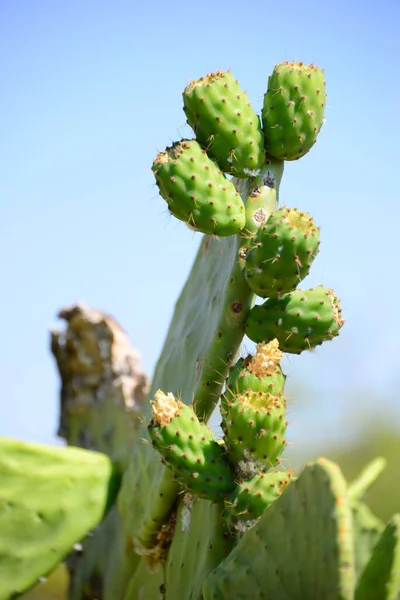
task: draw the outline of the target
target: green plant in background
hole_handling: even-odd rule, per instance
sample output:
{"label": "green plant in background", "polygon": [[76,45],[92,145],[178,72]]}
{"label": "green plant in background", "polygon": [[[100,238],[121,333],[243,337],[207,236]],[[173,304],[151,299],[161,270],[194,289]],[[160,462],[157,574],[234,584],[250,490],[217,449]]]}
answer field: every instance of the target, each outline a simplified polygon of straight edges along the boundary
{"label": "green plant in background", "polygon": [[[314,65],[293,62],[277,65],[270,77],[260,120],[232,74],[219,71],[190,83],[183,92],[184,111],[197,139],[179,141],[157,155],[152,168],[161,194],[173,215],[204,235],[195,262],[177,304],[146,402],[137,407],[107,402],[111,388],[104,394],[100,364],[87,389],[96,390],[96,402],[71,400],[77,383],[67,388],[74,369],[61,368],[64,435],[70,443],[99,451],[80,455],[81,487],[73,485],[76,467],[67,450],[34,447],[3,441],[1,470],[11,475],[0,496],[0,599],[12,598],[53,568],[96,523],[97,527],[68,561],[71,574],[69,596],[73,599],[192,599],[253,598],[333,600],[396,599],[400,591],[400,516],[394,516],[385,527],[360,499],[383,465],[375,462],[349,487],[337,466],[324,458],[305,466],[297,479],[282,464],[286,427],[285,377],[279,364],[283,353],[300,354],[336,337],[343,324],[339,302],[331,288],[298,289],[319,251],[319,231],[310,215],[295,207],[277,208],[284,162],[300,158],[312,148],[323,123],[326,94],[323,72]],[[67,356],[71,366],[79,357],[73,342],[73,330],[88,349],[98,347],[84,333],[78,312],[69,315],[66,341],[55,340],[59,367]],[[52,465],[56,456],[63,457],[65,472],[62,478],[57,470],[46,478],[48,490],[44,498],[36,484],[44,465]],[[220,400],[223,437],[218,441],[206,423]],[[257,344],[255,354],[240,358],[240,345],[245,334]],[[104,466],[97,480],[92,461]],[[98,502],[87,504],[92,489]],[[74,513],[77,517],[73,538],[71,524]],[[265,299],[262,305],[254,305],[257,295]],[[49,539],[55,529],[59,532],[56,542]],[[46,522],[45,537],[37,524]]]}

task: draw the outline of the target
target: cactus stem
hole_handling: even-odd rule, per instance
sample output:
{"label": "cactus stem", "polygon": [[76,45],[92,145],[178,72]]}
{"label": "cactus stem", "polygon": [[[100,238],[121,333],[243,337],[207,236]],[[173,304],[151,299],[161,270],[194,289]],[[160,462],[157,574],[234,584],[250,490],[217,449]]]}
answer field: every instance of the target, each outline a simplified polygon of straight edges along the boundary
{"label": "cactus stem", "polygon": [[[217,367],[219,375],[226,377],[227,371],[238,349],[243,337],[245,320],[254,300],[254,294],[250,289],[244,277],[244,265],[249,236],[253,235],[261,223],[253,220],[254,214],[262,209],[268,217],[276,208],[278,200],[278,191],[283,169],[283,162],[268,160],[267,164],[261,168],[256,179],[235,181],[235,185],[245,203],[246,209],[246,228],[243,235],[237,236],[237,256],[226,288],[225,297],[221,300],[227,309],[221,311],[221,318],[216,329],[218,333],[208,350],[207,355],[203,357],[201,373],[196,387],[193,402],[198,412],[208,418],[211,414],[217,403],[222,387],[215,379],[216,365],[221,365],[221,357],[225,368],[220,372],[221,366]],[[251,196],[250,189],[260,188],[261,192],[257,197]],[[263,185],[263,181],[272,182],[274,187]]]}

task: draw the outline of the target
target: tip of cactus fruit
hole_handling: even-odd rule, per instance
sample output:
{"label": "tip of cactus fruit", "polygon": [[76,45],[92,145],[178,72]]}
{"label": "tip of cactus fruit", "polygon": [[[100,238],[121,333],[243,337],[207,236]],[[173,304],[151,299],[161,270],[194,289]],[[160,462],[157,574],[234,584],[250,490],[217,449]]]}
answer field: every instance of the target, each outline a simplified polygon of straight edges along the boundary
{"label": "tip of cactus fruit", "polygon": [[175,142],[170,146],[169,146],[163,151],[158,153],[153,163],[153,170],[157,170],[157,165],[161,165],[166,164],[171,161],[175,161],[181,155],[183,150],[189,148],[190,144],[193,140],[187,139],[182,139],[182,140]]}
{"label": "tip of cactus fruit", "polygon": [[150,402],[152,409],[152,417],[155,425],[168,425],[172,418],[176,416],[179,410],[179,402],[175,400],[175,396],[171,393],[165,394],[162,390],[158,390],[155,394],[155,400]]}
{"label": "tip of cactus fruit", "polygon": [[262,378],[274,373],[276,367],[280,362],[283,356],[283,352],[279,348],[278,340],[276,338],[268,343],[261,343],[256,346],[256,354],[252,357],[246,366],[248,370],[258,377]]}
{"label": "tip of cactus fruit", "polygon": [[286,61],[282,63],[275,66],[277,67],[281,66],[288,67],[292,70],[297,71],[322,71],[324,70],[318,68],[315,64],[311,63],[312,64],[307,65],[303,62],[290,61]]}
{"label": "tip of cactus fruit", "polygon": [[331,303],[333,314],[334,319],[339,327],[343,326],[344,322],[344,320],[342,317],[342,311],[340,306],[338,297],[335,295],[332,289],[328,290],[327,295]]}
{"label": "tip of cactus fruit", "polygon": [[197,80],[191,79],[190,80],[189,84],[185,87],[184,94],[188,94],[193,88],[200,86],[206,86],[216,80],[224,78],[228,74],[230,74],[230,71],[224,71],[220,69],[215,72],[211,72],[206,75],[201,77]]}

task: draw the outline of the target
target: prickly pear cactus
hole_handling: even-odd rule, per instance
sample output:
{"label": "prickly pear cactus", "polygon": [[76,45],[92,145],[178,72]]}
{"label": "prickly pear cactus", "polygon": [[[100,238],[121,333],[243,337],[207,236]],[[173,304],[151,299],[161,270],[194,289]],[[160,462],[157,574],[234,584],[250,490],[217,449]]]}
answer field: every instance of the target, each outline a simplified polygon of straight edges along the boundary
{"label": "prickly pear cactus", "polygon": [[115,499],[119,483],[115,469],[109,458],[102,454],[74,448],[55,448],[0,438],[0,467],[1,481],[0,504],[0,599],[5,600],[20,594],[53,569],[70,551],[73,546],[100,522]]}
{"label": "prickly pear cactus", "polygon": [[[306,466],[298,478],[282,462],[288,420],[284,389],[286,377],[280,365],[283,352],[300,354],[336,337],[344,323],[338,298],[331,289],[322,285],[305,291],[296,287],[308,273],[319,250],[319,231],[312,218],[303,208],[277,208],[284,163],[304,156],[315,143],[323,122],[326,93],[323,72],[314,65],[293,62],[277,65],[270,78],[260,119],[231,73],[219,71],[190,82],[183,91],[183,109],[196,138],[177,141],[155,157],[152,173],[172,215],[203,235],[193,268],[178,300],[146,402],[142,397],[146,379],[133,377],[132,397],[126,398],[125,371],[98,365],[105,347],[97,335],[79,335],[63,347],[60,341],[71,333],[74,311],[65,336],[53,336],[53,346],[62,378],[62,433],[70,443],[91,447],[95,461],[112,466],[123,480],[112,508],[94,532],[70,558],[70,600],[137,600],[195,600],[264,598],[278,600],[359,600],[377,598],[396,599],[399,593],[399,515],[385,527],[368,509],[360,497],[381,469],[374,464],[348,488],[338,467],[324,458]],[[0,540],[4,538],[13,550],[0,552],[0,586],[5,600],[30,585],[56,563],[46,560],[47,538],[33,547],[30,542],[35,516],[28,515],[30,503],[23,508],[27,532],[9,526],[7,511],[23,504],[21,495],[53,462],[49,455],[28,472],[18,469],[18,486],[10,486],[0,510]],[[68,518],[82,525],[67,532],[68,520],[61,529],[64,536],[55,560],[60,560],[100,517],[105,506],[101,494],[93,504],[69,504]],[[10,587],[18,544],[26,549],[35,569],[27,568],[23,585]],[[76,368],[80,342],[90,340],[84,351],[87,386],[80,402],[76,395]],[[94,481],[95,474],[84,469],[83,500],[93,486],[104,493],[105,480]],[[42,500],[42,515],[56,513],[62,504],[61,493]],[[222,437],[218,440],[206,423],[219,403]],[[240,346],[245,333],[257,344],[255,352],[240,358]],[[113,353],[122,335],[107,337]],[[61,490],[58,474],[54,474],[53,488]],[[123,401],[114,402],[115,390],[121,390]],[[103,381],[112,373],[108,388]]]}
{"label": "prickly pear cactus", "polygon": [[256,462],[258,470],[263,471],[274,466],[279,462],[279,458],[285,447],[286,443],[284,437],[287,424],[285,413],[286,407],[286,399],[281,395],[273,395],[268,392],[247,391],[232,398],[227,408],[223,423],[224,436],[229,460],[235,465],[243,461],[251,460]]}
{"label": "prickly pear cactus", "polygon": [[351,514],[346,498],[346,484],[337,466],[324,459],[304,468],[298,480],[290,484],[279,499],[272,503],[259,521],[251,528],[225,560],[206,579],[203,589],[204,600],[236,598],[242,599],[262,597],[263,591],[266,598],[281,600],[312,600],[319,598],[326,600],[352,600],[355,586]]}
{"label": "prickly pear cactus", "polygon": [[355,600],[371,600],[378,597],[384,600],[395,600],[399,598],[400,582],[400,515],[395,515],[390,521],[373,548],[370,560],[365,567],[361,575],[356,589]]}
{"label": "prickly pear cactus", "polygon": [[195,140],[182,140],[158,155],[153,164],[153,170],[161,194],[167,202],[170,212],[177,218],[186,223],[196,231],[221,236],[230,236],[242,230],[245,224],[245,213],[243,201],[232,183],[226,179],[217,166]]}
{"label": "prickly pear cactus", "polygon": [[230,368],[228,377],[226,381],[226,388],[225,393],[221,397],[221,409],[222,415],[227,410],[230,398],[246,392],[265,392],[277,396],[283,392],[285,381],[285,377],[279,364],[283,353],[279,349],[277,339],[268,344],[258,344],[255,355],[250,354],[244,358],[239,358],[235,364]]}
{"label": "prickly pear cactus", "polygon": [[206,497],[213,501],[221,499],[233,489],[234,485],[233,476],[225,456],[224,448],[217,443],[212,432],[205,424],[200,422],[192,408],[187,406],[181,402],[177,402],[172,394],[165,395],[159,390],[156,394],[156,401],[152,401],[153,409],[153,417],[148,429],[154,447],[162,455],[164,463],[172,469],[175,478],[191,492],[197,496]]}
{"label": "prickly pear cactus", "polygon": [[256,342],[277,339],[282,349],[288,353],[300,354],[304,350],[311,349],[337,336],[344,322],[342,317],[342,313],[338,299],[332,290],[321,286],[307,290],[296,290],[277,298],[271,298],[262,304],[256,306],[250,311],[246,324],[246,333],[250,339]]}
{"label": "prickly pear cactus", "polygon": [[196,81],[191,81],[183,92],[184,110],[186,114],[188,123],[193,129],[199,143],[203,146],[224,172],[232,174],[238,177],[246,177],[261,168],[265,163],[264,141],[259,119],[253,110],[245,93],[230,72],[219,71],[207,75]]}
{"label": "prickly pear cactus", "polygon": [[267,151],[270,155],[280,159],[291,160],[297,159],[307,153],[315,143],[324,120],[324,111],[326,100],[324,73],[315,64],[307,65],[293,61],[277,65],[268,80],[268,88],[265,94],[262,114],[263,130],[265,135]]}
{"label": "prickly pear cactus", "polygon": [[311,216],[298,210],[285,207],[276,211],[268,220],[266,224],[260,227],[247,253],[245,273],[248,284],[255,293],[262,297],[276,297],[295,290],[301,280],[305,278],[318,251],[319,243],[319,230],[316,226]]}

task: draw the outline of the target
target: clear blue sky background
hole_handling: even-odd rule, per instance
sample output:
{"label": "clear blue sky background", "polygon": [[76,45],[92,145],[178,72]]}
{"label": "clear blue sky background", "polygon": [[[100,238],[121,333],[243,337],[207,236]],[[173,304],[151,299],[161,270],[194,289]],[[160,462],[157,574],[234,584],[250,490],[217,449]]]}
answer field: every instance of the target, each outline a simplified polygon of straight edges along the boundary
{"label": "clear blue sky background", "polygon": [[169,216],[154,184],[150,166],[157,153],[174,140],[191,135],[182,110],[181,93],[188,80],[219,68],[232,70],[259,112],[269,73],[275,63],[291,59],[313,62],[325,69],[328,89],[327,120],[317,144],[305,158],[286,165],[280,202],[309,211],[321,227],[322,245],[307,285],[323,283],[334,288],[342,300],[346,325],[340,338],[312,353],[286,361],[293,397],[291,433],[296,444],[348,435],[364,410],[374,410],[391,420],[400,419],[397,391],[400,380],[399,303],[399,161],[400,127],[399,27],[400,5],[396,0],[377,3],[356,1],[316,2],[185,2],[73,1],[3,0],[0,4],[0,252],[1,318],[0,367],[0,434],[45,442],[54,442],[58,411],[58,378],[49,349],[49,329],[59,308],[79,300],[112,313],[128,332],[134,345],[141,350],[145,370],[152,373],[176,301],[201,239]]}

